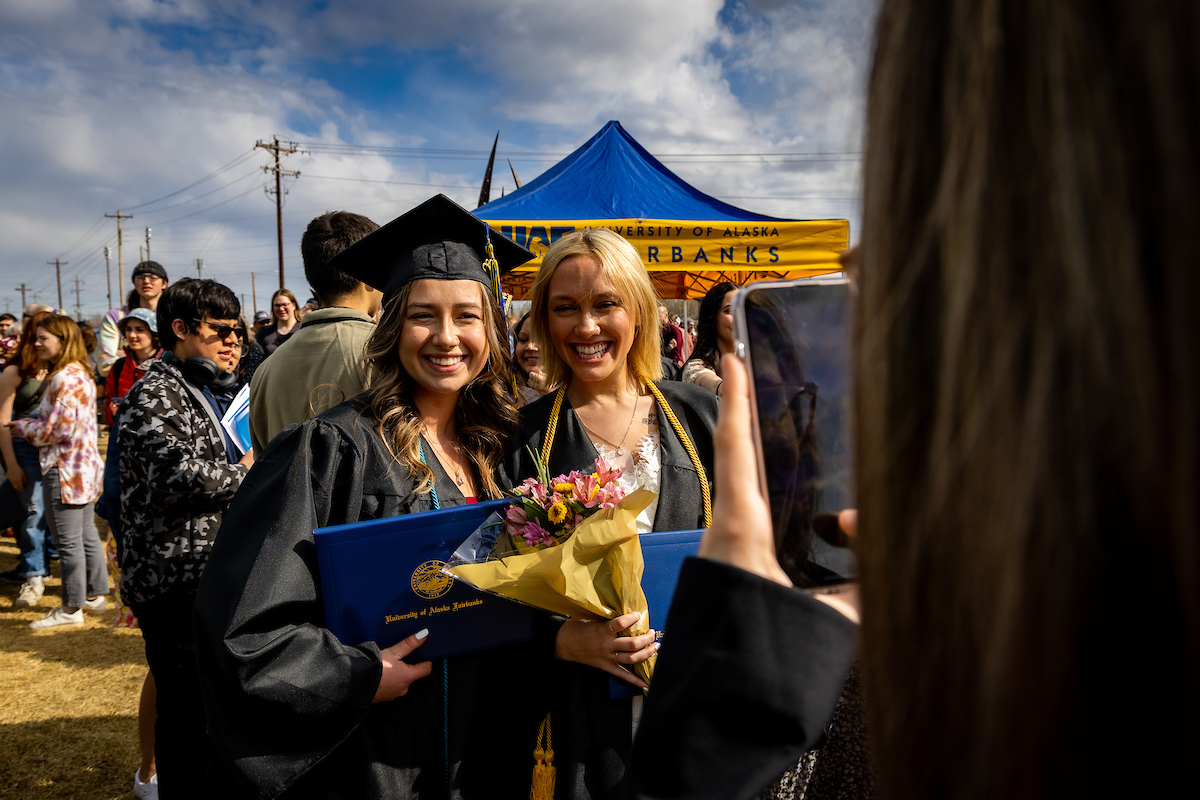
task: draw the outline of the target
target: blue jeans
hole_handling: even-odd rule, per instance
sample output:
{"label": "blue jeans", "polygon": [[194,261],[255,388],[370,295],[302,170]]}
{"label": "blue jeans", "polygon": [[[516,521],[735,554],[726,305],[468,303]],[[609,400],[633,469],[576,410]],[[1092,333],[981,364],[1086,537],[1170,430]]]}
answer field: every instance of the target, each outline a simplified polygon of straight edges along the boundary
{"label": "blue jeans", "polygon": [[52,546],[44,513],[41,471],[37,449],[22,439],[13,439],[13,446],[15,457],[25,476],[25,484],[20,493],[21,498],[34,512],[32,516],[13,527],[18,542],[19,554],[16,572],[22,578],[49,576],[48,552]]}

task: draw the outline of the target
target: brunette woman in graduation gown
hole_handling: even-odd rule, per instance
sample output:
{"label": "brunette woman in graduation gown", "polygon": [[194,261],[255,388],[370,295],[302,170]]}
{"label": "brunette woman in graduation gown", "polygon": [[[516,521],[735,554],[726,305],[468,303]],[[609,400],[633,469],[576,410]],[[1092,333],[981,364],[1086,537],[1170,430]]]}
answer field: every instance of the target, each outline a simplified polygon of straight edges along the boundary
{"label": "brunette woman in graduation gown", "polygon": [[[496,471],[517,420],[508,393],[510,375],[502,321],[483,262],[486,226],[441,195],[368,236],[339,255],[334,265],[386,293],[383,315],[365,353],[372,377],[371,390],[306,422],[285,428],[259,457],[230,508],[206,570],[197,601],[198,654],[211,735],[219,756],[211,774],[213,796],[336,798],[528,797],[531,751],[538,719],[522,729],[517,695],[528,689],[510,650],[422,664],[419,633],[391,647],[342,644],[326,627],[312,529],[457,505],[504,494]],[[493,234],[497,258],[505,270],[529,259],[532,254]]]}
{"label": "brunette woman in graduation gown", "polygon": [[[707,524],[717,396],[695,385],[660,380],[658,302],[637,252],[626,240],[606,228],[574,232],[557,241],[545,254],[533,288],[531,318],[550,386],[558,388],[520,411],[520,429],[508,460],[514,483],[537,474],[532,452],[540,454],[547,434],[553,437],[548,457],[551,476],[574,470],[592,472],[599,456],[625,470],[622,483],[631,489],[641,486],[657,492],[657,500],[638,517],[638,532],[695,529]],[[605,623],[566,621],[555,638],[554,686],[551,721],[558,798],[603,798],[623,796],[635,713],[641,698],[609,699],[610,674],[641,688],[643,684],[625,668],[654,654],[653,633],[623,639],[617,634],[636,621],[636,614]]]}

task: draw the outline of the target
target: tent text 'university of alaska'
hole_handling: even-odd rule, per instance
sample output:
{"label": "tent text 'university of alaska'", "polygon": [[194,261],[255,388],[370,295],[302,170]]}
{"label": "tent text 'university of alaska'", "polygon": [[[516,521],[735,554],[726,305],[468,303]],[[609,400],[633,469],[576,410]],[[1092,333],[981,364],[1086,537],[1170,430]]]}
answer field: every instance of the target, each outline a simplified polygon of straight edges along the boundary
{"label": "tent text 'university of alaska'", "polygon": [[506,276],[505,287],[518,299],[525,299],[544,252],[558,238],[580,228],[607,227],[627,238],[639,252],[661,298],[701,297],[713,284],[727,279],[742,285],[752,280],[794,278],[838,271],[837,254],[848,246],[849,226],[846,220],[784,220],[742,210],[703,193],[683,181],[650,154],[615,121],[610,121],[590,140],[546,172],[514,192],[473,211],[495,229],[534,252],[539,257]]}

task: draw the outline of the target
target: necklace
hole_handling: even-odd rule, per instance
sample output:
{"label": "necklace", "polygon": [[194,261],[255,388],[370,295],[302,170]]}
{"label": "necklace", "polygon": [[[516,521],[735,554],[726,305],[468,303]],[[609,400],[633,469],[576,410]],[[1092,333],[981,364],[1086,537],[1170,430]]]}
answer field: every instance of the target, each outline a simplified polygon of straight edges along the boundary
{"label": "necklace", "polygon": [[[450,459],[447,453],[439,445],[435,443],[426,430],[425,435],[426,439],[434,450],[436,456],[441,450],[439,458],[444,464],[448,462],[454,471],[454,479],[457,485],[463,486],[465,482],[465,478],[460,468],[455,460]],[[451,444],[457,455],[461,457],[461,446],[457,444]]]}
{"label": "necklace", "polygon": [[609,444],[615,447],[617,456],[623,456],[627,453],[624,444],[628,437],[633,422],[636,417],[638,401],[641,397],[635,397],[635,401],[629,423],[620,443],[615,443],[592,429],[577,415],[581,424],[587,432]]}

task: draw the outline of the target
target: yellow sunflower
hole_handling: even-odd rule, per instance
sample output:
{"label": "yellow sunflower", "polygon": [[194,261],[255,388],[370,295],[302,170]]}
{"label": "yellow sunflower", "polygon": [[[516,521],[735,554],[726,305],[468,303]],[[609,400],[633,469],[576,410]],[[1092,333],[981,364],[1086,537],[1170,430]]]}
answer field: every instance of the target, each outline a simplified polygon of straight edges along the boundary
{"label": "yellow sunflower", "polygon": [[570,482],[562,482],[554,484],[553,490],[562,493],[571,493],[574,489],[574,484]]}
{"label": "yellow sunflower", "polygon": [[561,502],[554,502],[547,510],[548,517],[553,524],[560,525],[566,519],[568,512],[566,505]]}

